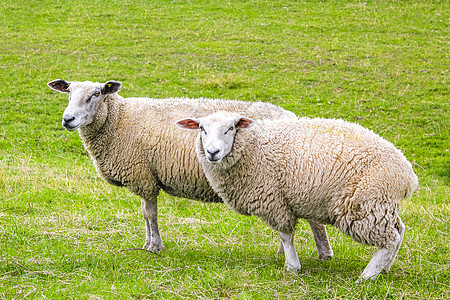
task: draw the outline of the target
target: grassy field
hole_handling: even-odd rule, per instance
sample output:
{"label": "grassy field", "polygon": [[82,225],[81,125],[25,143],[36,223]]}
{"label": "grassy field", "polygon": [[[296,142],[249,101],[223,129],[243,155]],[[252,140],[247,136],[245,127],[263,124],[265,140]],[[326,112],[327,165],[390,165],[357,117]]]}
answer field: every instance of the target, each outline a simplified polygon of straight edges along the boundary
{"label": "grassy field", "polygon": [[[0,299],[63,299],[67,298],[94,299],[219,299],[446,299],[450,297],[449,255],[450,180],[449,97],[449,1],[206,1],[116,0],[43,1],[3,0],[0,14]],[[299,223],[295,242],[303,269],[298,275],[284,270],[284,257],[277,255],[279,236],[258,219],[234,214],[221,204],[206,204],[161,194],[158,202],[161,234],[167,250],[157,255],[141,251],[120,251],[143,246],[145,232],[138,198],[127,191],[104,183],[97,175],[77,133],[66,132],[61,125],[61,115],[67,103],[67,96],[51,91],[45,83],[56,78],[105,82],[111,79],[123,81],[122,96],[181,97],[204,97],[266,101],[283,106],[301,116],[339,118],[358,123],[375,131],[401,149],[412,163],[420,179],[420,189],[402,204],[402,218],[407,228],[403,245],[390,273],[381,275],[377,281],[354,284],[376,249],[362,246],[332,228],[328,228],[335,258],[327,263],[318,259],[312,235],[305,221]]]}

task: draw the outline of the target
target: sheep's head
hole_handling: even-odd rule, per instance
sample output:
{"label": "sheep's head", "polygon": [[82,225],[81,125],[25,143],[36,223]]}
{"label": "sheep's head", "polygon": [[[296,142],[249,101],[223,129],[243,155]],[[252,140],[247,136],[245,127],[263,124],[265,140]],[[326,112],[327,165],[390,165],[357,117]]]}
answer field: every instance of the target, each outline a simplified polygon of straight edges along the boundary
{"label": "sheep's head", "polygon": [[212,164],[219,164],[232,151],[236,133],[240,129],[250,128],[254,124],[253,120],[241,116],[237,116],[226,112],[219,112],[203,118],[189,118],[177,121],[176,124],[180,127],[186,129],[200,129],[200,134],[201,148],[197,149],[200,159],[206,158],[206,161]]}
{"label": "sheep's head", "polygon": [[105,83],[94,83],[89,81],[81,82],[70,82],[60,79],[51,81],[47,84],[50,88],[59,92],[69,94],[69,103],[63,114],[62,124],[67,130],[72,131],[85,127],[94,121],[99,105],[106,95],[116,93],[121,89],[121,82],[113,81],[109,81]]}

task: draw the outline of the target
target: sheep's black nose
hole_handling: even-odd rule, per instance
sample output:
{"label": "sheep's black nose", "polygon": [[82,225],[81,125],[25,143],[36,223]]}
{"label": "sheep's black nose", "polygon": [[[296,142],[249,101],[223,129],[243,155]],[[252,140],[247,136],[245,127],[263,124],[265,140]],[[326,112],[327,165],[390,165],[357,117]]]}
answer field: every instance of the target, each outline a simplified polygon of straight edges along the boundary
{"label": "sheep's black nose", "polygon": [[220,150],[216,148],[212,148],[214,149],[207,149],[208,154],[209,154],[214,157],[214,156],[220,152]]}
{"label": "sheep's black nose", "polygon": [[75,119],[74,115],[73,117],[63,117],[63,120],[65,124],[67,124],[75,120]]}

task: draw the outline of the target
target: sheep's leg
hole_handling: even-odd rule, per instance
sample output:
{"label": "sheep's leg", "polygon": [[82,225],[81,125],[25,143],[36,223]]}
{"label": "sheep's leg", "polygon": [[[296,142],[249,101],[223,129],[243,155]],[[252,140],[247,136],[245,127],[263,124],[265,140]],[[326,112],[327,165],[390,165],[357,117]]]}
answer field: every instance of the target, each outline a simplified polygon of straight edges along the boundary
{"label": "sheep's leg", "polygon": [[387,272],[391,271],[390,270],[390,268],[393,263],[394,262],[399,250],[402,243],[405,231],[405,226],[402,222],[400,218],[398,218],[397,227],[398,231],[400,235],[400,242],[398,243],[390,260],[384,269]]}
{"label": "sheep's leg", "polygon": [[296,271],[300,271],[301,267],[296,251],[294,245],[294,232],[286,234],[286,233],[279,232],[279,234],[281,238],[284,250],[286,261],[286,266],[289,270]]}
{"label": "sheep's leg", "polygon": [[165,249],[158,229],[157,214],[157,196],[153,196],[151,200],[141,199],[141,203],[142,213],[145,221],[146,235],[146,240],[143,248],[152,252],[156,252],[161,251]]}
{"label": "sheep's leg", "polygon": [[387,265],[391,258],[392,254],[393,251],[386,248],[379,248],[379,250],[373,255],[372,259],[367,266],[357,281],[357,283],[370,279],[375,280],[381,272]]}
{"label": "sheep's leg", "polygon": [[[317,223],[311,220],[307,220],[310,226],[315,240],[316,248],[319,254],[319,258],[323,260],[327,260],[331,259],[334,255],[333,251],[329,243],[328,237],[325,225]],[[281,240],[277,254],[280,255],[284,254],[284,248],[283,243]]]}
{"label": "sheep's leg", "polygon": [[403,227],[402,228],[394,229],[392,232],[392,238],[389,240],[387,245],[383,247],[379,247],[378,251],[374,254],[371,260],[361,275],[357,282],[361,282],[368,279],[376,279],[383,269],[389,270],[390,266],[394,261],[402,242],[404,230],[404,226],[402,223]]}
{"label": "sheep's leg", "polygon": [[334,255],[334,254],[329,242],[327,232],[325,226],[325,225],[317,223],[313,221],[309,220],[307,220],[310,226],[315,240],[316,248],[318,252],[319,256],[320,259],[325,260],[331,259]]}

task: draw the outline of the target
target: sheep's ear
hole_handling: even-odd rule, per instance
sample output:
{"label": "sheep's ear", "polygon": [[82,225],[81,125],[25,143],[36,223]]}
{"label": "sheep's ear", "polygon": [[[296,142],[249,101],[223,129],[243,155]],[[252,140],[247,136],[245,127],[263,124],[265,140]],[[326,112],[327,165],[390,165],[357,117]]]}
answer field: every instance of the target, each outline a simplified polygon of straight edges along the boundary
{"label": "sheep's ear", "polygon": [[253,126],[254,125],[254,121],[248,118],[242,117],[236,120],[235,127],[238,128],[249,128]]}
{"label": "sheep's ear", "polygon": [[102,90],[102,94],[111,94],[116,93],[121,90],[122,83],[118,81],[109,81],[105,83],[103,88]]}
{"label": "sheep's ear", "polygon": [[188,119],[183,119],[176,122],[176,125],[181,128],[185,129],[196,130],[194,129],[199,129],[199,121],[195,119],[187,118]]}
{"label": "sheep's ear", "polygon": [[58,79],[46,83],[52,89],[59,92],[64,93],[68,93],[69,91],[68,89],[70,85],[70,82],[64,80]]}

